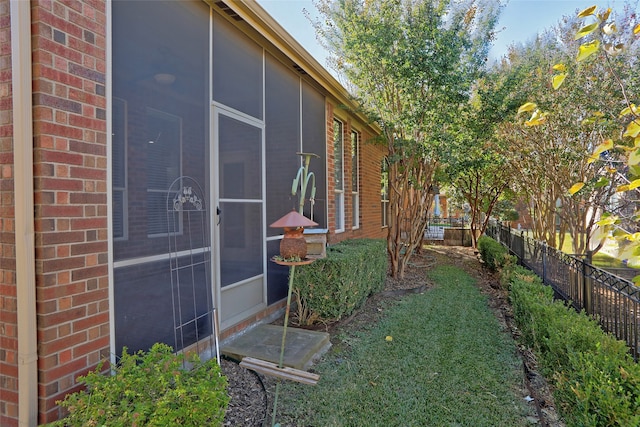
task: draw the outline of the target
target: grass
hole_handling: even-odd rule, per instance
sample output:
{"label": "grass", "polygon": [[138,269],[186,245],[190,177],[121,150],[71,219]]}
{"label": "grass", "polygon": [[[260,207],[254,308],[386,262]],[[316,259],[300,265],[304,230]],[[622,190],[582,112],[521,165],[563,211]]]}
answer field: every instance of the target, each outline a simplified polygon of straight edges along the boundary
{"label": "grass", "polygon": [[522,397],[523,376],[521,362],[516,355],[515,344],[509,335],[503,331],[471,277],[460,269],[450,266],[440,266],[431,271],[430,277],[436,286],[422,294],[414,294],[385,310],[386,315],[368,330],[352,332],[342,337],[347,344],[330,353],[315,367],[321,377],[317,386],[306,386],[293,383],[283,383],[282,398],[277,419],[284,425],[307,426],[527,426],[526,415],[533,415],[533,408],[526,406]]}
{"label": "grass", "polygon": [[[607,268],[625,268],[623,261],[615,257],[604,252],[599,252],[593,255],[592,262],[594,266],[606,269]],[[562,248],[560,248],[561,251],[568,254],[573,254],[572,238],[569,233],[565,233],[565,237]],[[532,233],[528,230],[525,235],[532,237]]]}

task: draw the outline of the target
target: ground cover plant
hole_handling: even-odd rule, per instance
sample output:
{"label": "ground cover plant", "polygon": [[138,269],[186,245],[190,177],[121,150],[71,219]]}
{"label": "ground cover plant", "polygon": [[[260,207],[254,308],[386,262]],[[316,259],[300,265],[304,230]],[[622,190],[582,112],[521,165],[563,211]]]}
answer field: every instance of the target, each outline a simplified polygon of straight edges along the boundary
{"label": "ground cover plant", "polygon": [[422,293],[410,293],[396,303],[382,309],[383,313],[379,321],[371,325],[351,330],[338,338],[340,342],[314,369],[322,376],[318,385],[313,387],[288,383],[283,384],[278,420],[284,426],[396,426],[461,425],[488,426],[507,425],[511,426],[528,425],[534,408],[527,406],[522,393],[523,384],[522,363],[510,335],[505,332],[487,306],[487,301],[476,286],[475,279],[458,267],[440,265],[429,271],[429,280],[434,284]]}
{"label": "ground cover plant", "polygon": [[227,380],[221,373],[220,368],[215,359],[202,362],[195,354],[188,359],[189,369],[185,369],[185,357],[181,354],[176,355],[168,345],[156,343],[148,352],[127,353],[125,349],[118,365],[113,367],[113,375],[105,375],[102,371],[102,363],[97,369],[78,379],[78,382],[86,384],[87,390],[69,394],[58,404],[68,411],[68,416],[50,425],[52,426],[69,427],[100,426],[188,426],[221,425],[229,400],[226,390]]}

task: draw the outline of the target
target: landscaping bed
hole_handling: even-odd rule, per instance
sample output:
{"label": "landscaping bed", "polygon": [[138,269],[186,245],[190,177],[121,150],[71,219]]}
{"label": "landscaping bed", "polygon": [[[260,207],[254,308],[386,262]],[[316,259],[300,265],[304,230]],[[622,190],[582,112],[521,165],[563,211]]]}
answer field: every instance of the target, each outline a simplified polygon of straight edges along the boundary
{"label": "landscaping bed", "polygon": [[[437,265],[453,265],[462,269],[474,278],[480,290],[487,298],[488,303],[505,333],[516,330],[510,324],[512,316],[506,297],[500,287],[497,277],[482,268],[472,248],[438,246],[430,248],[415,256],[408,267],[403,281],[387,277],[384,290],[370,297],[365,304],[352,315],[332,324],[322,325],[321,329],[330,332],[334,349],[349,346],[349,341],[343,341],[355,331],[367,330],[377,323],[385,314],[386,310],[407,294],[425,292],[433,286],[426,278],[427,272]],[[229,391],[231,399],[225,422],[226,426],[257,426],[270,425],[271,419],[271,402],[276,381],[240,368],[232,362],[223,361],[222,371],[229,377]],[[553,401],[543,378],[537,374],[535,358],[529,353],[520,348],[522,355],[522,389],[518,391],[522,399],[531,400],[532,408],[531,423],[544,426],[562,426],[555,412]],[[295,420],[278,419],[284,425],[295,426]]]}

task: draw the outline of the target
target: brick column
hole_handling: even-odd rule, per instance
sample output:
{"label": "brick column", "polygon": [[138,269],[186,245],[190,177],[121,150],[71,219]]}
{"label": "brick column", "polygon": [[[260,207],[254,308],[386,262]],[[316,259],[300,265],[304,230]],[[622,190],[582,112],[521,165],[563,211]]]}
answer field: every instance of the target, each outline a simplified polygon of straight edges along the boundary
{"label": "brick column", "polygon": [[11,51],[10,0],[0,0],[0,179],[0,372],[0,426],[18,426],[18,411],[17,322],[16,269],[15,221],[13,188],[14,184],[13,131],[12,124]]}
{"label": "brick column", "polygon": [[106,99],[105,94],[106,50],[106,0],[66,1],[32,1],[33,46],[34,158],[34,185],[36,248],[36,268],[39,358],[39,421],[43,423],[57,419],[60,414],[54,401],[77,389],[76,377],[94,368],[101,359],[108,356],[109,343],[107,193]]}

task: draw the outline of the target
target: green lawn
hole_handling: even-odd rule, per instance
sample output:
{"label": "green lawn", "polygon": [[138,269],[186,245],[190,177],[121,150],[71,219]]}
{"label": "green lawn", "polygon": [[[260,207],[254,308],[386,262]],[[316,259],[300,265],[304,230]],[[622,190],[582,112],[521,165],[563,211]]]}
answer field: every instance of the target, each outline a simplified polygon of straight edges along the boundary
{"label": "green lawn", "polygon": [[381,321],[365,331],[346,332],[341,338],[349,345],[338,345],[315,367],[322,377],[316,387],[283,382],[277,419],[282,425],[300,426],[526,426],[526,415],[533,415],[534,407],[527,407],[522,395],[523,379],[522,364],[516,355],[515,345],[509,334],[501,330],[500,324],[487,307],[486,299],[475,286],[474,279],[460,269],[450,266],[438,266],[429,275],[436,286],[422,294],[413,294],[387,309]]}
{"label": "green lawn", "polygon": [[[594,255],[592,260],[594,266],[604,268],[610,267],[613,268],[619,268],[626,267],[622,262],[622,260],[603,252],[599,252]],[[565,237],[561,251],[568,254],[573,254],[572,239],[571,235],[569,233],[565,233]],[[528,231],[524,233],[529,237],[532,237],[532,233]]]}

